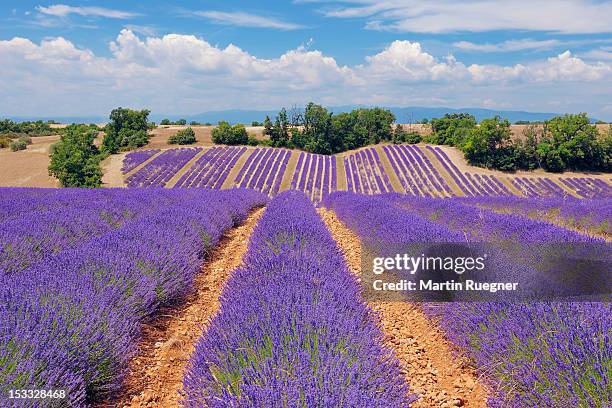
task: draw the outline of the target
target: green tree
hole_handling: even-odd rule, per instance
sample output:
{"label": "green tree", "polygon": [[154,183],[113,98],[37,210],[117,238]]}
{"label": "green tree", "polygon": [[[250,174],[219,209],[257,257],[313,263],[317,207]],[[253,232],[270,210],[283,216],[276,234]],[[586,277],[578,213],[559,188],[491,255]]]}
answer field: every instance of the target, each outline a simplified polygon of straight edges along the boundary
{"label": "green tree", "polygon": [[166,118],[165,118],[161,120],[160,125],[166,126],[171,124],[170,120]]}
{"label": "green tree", "polygon": [[445,114],[443,118],[435,118],[431,120],[432,133],[429,137],[429,141],[436,144],[441,144],[455,146],[460,146],[465,138],[476,125],[476,121],[474,116],[466,113],[454,113],[452,114]]}
{"label": "green tree", "polygon": [[195,133],[191,127],[187,127],[186,129],[180,130],[174,135],[169,138],[168,141],[169,144],[176,144],[183,145],[192,144],[196,142],[196,138]]}
{"label": "green tree", "polygon": [[393,143],[398,144],[404,143],[406,141],[406,137],[408,133],[404,130],[401,124],[397,124],[394,130],[392,139]]}
{"label": "green tree", "polygon": [[217,144],[236,145],[244,145],[248,144],[249,136],[244,125],[238,124],[231,126],[228,122],[224,121],[220,121],[216,127],[212,131],[212,138],[213,142]]}
{"label": "green tree", "polygon": [[100,187],[102,176],[102,172],[100,168],[100,162],[103,158],[98,149],[93,143],[97,135],[97,131],[92,130],[86,126],[78,125],[70,125],[62,135],[59,142],[56,143],[51,147],[50,164],[48,168],[49,174],[58,178],[64,187],[85,187],[89,188]]}
{"label": "green tree", "polygon": [[289,133],[289,124],[286,110],[283,108],[279,113],[276,118],[270,137],[271,142],[273,147],[288,147],[290,138]]}
{"label": "green tree", "polygon": [[273,134],[274,130],[274,125],[268,115],[267,114],[263,122],[264,130],[263,134],[266,136],[271,140],[275,139],[274,138]]}
{"label": "green tree", "polygon": [[175,122],[175,125],[183,126],[187,124],[187,123],[186,119],[180,119]]}
{"label": "green tree", "polygon": [[593,169],[600,158],[601,153],[598,144],[598,132],[596,126],[591,125],[586,113],[582,113],[577,115],[567,114],[561,117],[556,117],[548,121],[546,128],[548,135],[548,139],[552,149],[554,149],[566,168],[577,169]]}
{"label": "green tree", "polygon": [[331,114],[323,106],[315,104],[311,102],[307,106],[304,113],[304,124],[302,133],[305,141],[304,149],[310,152],[322,154],[334,154],[333,144],[333,138]]}
{"label": "green tree", "polygon": [[478,127],[472,128],[461,146],[466,158],[470,164],[491,168],[510,171],[516,169],[516,163],[515,150],[511,143],[510,121],[496,117],[491,119],[484,119]]}
{"label": "green tree", "polygon": [[113,110],[110,115],[110,121],[107,125],[105,130],[106,134],[103,141],[103,149],[107,152],[113,154],[121,150],[129,150],[134,148],[143,146],[148,143],[148,120],[149,110],[144,110],[138,111],[119,107]]}
{"label": "green tree", "polygon": [[540,157],[538,153],[538,146],[540,138],[538,125],[528,125],[523,131],[523,139],[515,141],[515,145],[517,156],[517,168],[528,170],[533,170],[540,167]]}

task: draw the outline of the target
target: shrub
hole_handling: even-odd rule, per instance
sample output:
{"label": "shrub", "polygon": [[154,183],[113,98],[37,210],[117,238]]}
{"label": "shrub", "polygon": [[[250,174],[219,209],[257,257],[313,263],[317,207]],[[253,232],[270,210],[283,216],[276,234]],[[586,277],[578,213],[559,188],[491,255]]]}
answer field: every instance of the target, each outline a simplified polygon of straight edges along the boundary
{"label": "shrub", "polygon": [[231,126],[228,122],[224,121],[220,121],[216,127],[212,131],[212,138],[213,142],[217,144],[236,145],[244,145],[248,143],[248,138],[249,136],[244,125],[238,124]]}
{"label": "shrub", "polygon": [[12,142],[10,145],[11,150],[14,152],[26,149],[28,144],[27,143],[24,139],[23,141],[21,138],[17,140]]}
{"label": "shrub", "polygon": [[179,131],[168,139],[168,143],[171,144],[186,145],[195,143],[196,141],[195,133],[191,127]]}
{"label": "shrub", "polygon": [[26,145],[31,145],[32,143],[32,138],[24,135],[24,136],[19,137],[19,139],[18,140],[26,143]]}
{"label": "shrub", "polygon": [[257,121],[252,121],[251,125],[252,127],[256,127],[263,126],[263,124]]}
{"label": "shrub", "polygon": [[409,144],[416,144],[421,142],[422,141],[422,137],[418,132],[412,131],[411,132],[407,132],[405,138],[405,142]]}
{"label": "shrub", "polygon": [[9,147],[11,143],[11,139],[5,136],[0,136],[0,148],[7,148]]}
{"label": "shrub", "polygon": [[100,168],[100,162],[103,156],[98,149],[93,143],[97,135],[97,131],[88,128],[84,126],[74,125],[69,126],[61,137],[60,141],[53,145],[51,149],[51,162],[48,169],[49,174],[58,178],[64,187],[85,187],[89,188],[100,187],[102,176],[102,172]]}
{"label": "shrub", "polygon": [[162,125],[166,126],[171,124],[170,120],[166,118],[166,119],[161,120],[160,125]]}
{"label": "shrub", "polygon": [[393,135],[392,142],[396,144],[406,143],[410,144],[414,144],[419,143],[422,139],[421,135],[417,132],[414,131],[408,132],[403,129],[402,125],[397,124],[394,130]]}
{"label": "shrub", "polygon": [[255,136],[251,135],[249,135],[247,143],[250,146],[256,146],[260,144],[260,142]]}

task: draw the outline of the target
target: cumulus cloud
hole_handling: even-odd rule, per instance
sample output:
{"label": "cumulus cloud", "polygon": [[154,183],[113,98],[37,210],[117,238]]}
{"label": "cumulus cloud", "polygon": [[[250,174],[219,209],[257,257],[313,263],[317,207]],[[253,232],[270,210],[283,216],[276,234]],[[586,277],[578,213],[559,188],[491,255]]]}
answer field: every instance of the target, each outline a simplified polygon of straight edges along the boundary
{"label": "cumulus cloud", "polygon": [[305,27],[298,24],[283,21],[275,18],[242,12],[203,11],[197,11],[193,13],[197,16],[208,18],[214,22],[221,24],[245,27],[268,28],[284,30],[296,30]]}
{"label": "cumulus cloud", "polygon": [[[0,87],[6,96],[0,102],[0,111],[12,114],[88,114],[108,111],[115,105],[148,107],[158,112],[169,113],[178,112],[185,113],[232,108],[270,108],[315,100],[330,104],[373,103],[392,105],[421,103],[451,105],[477,105],[483,100],[492,99],[500,92],[508,92],[504,100],[511,101],[519,97],[510,90],[527,89],[536,95],[527,102],[543,104],[550,99],[558,100],[558,93],[568,89],[585,94],[574,103],[583,103],[585,99],[597,104],[597,94],[611,93],[612,65],[608,62],[588,62],[568,51],[538,62],[521,65],[466,64],[451,56],[439,59],[425,51],[418,42],[395,41],[379,52],[365,58],[364,62],[353,66],[341,65],[332,57],[305,46],[290,50],[275,58],[259,58],[232,44],[225,47],[218,47],[197,36],[177,34],[142,38],[130,30],[124,29],[110,45],[110,56],[104,57],[82,48],[63,38],[44,39],[38,44],[22,37],[0,42]],[[517,108],[528,109],[524,104]]]}
{"label": "cumulus cloud", "polygon": [[136,16],[139,14],[128,12],[100,7],[88,6],[70,6],[62,4],[55,4],[57,5],[43,6],[37,6],[36,9],[40,13],[57,17],[65,17],[71,14],[75,14],[90,17],[101,17],[117,19],[128,19]]}
{"label": "cumulus cloud", "polygon": [[[464,31],[478,32],[498,30],[517,30],[544,31],[564,33],[612,33],[612,28],[606,16],[612,15],[612,2],[592,0],[567,0],[563,1],[549,0],[532,1],[528,0],[503,1],[491,0],[472,0],[460,2],[444,0],[434,2],[425,0],[355,0],[351,1],[332,1],[336,6],[323,6],[320,11],[326,16],[337,18],[367,18],[366,28],[402,32],[438,33]],[[554,10],[554,19],[550,16]]]}

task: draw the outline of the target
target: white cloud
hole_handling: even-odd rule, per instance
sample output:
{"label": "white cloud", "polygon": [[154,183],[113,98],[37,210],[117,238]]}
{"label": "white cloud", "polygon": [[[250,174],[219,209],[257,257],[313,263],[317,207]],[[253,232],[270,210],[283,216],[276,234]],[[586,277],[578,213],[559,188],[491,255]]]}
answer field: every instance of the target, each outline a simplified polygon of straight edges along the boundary
{"label": "white cloud", "polygon": [[593,60],[597,60],[612,61],[612,47],[601,47],[598,49],[594,49],[584,53],[580,55],[587,59]]}
{"label": "white cloud", "polygon": [[36,9],[40,13],[57,17],[65,17],[71,14],[75,14],[90,17],[101,17],[117,19],[128,19],[137,16],[138,14],[129,12],[99,7],[87,6],[70,6],[62,4],[58,4],[54,5],[51,5],[47,7],[43,6],[37,6]]}
{"label": "white cloud", "polygon": [[608,0],[604,1],[590,0],[541,0],[537,1],[527,0],[504,1],[490,0],[471,0],[460,2],[449,0],[434,1],[422,0],[356,0],[352,1],[336,1],[337,7],[324,7],[320,10],[325,16],[339,18],[367,18],[366,28],[402,32],[440,33],[465,31],[476,32],[499,30],[522,30],[567,33],[611,33],[612,29],[607,16],[612,15],[612,2]]}
{"label": "white cloud", "polygon": [[115,106],[147,107],[161,113],[187,113],[233,108],[271,108],[314,100],[329,104],[375,103],[390,105],[430,104],[452,106],[481,105],[482,101],[499,99],[519,109],[546,110],[552,101],[560,102],[563,109],[590,110],[597,114],[597,108],[608,105],[612,87],[612,62],[590,62],[568,52],[537,62],[521,65],[465,64],[451,56],[437,58],[423,50],[418,42],[394,41],[381,51],[367,57],[362,64],[351,66],[341,65],[332,57],[304,46],[288,51],[275,58],[259,58],[232,44],[221,49],[196,36],[175,34],[142,38],[130,30],[122,30],[110,47],[110,57],[102,57],[63,38],[46,39],[38,43],[22,38],[0,41],[0,87],[3,91],[0,112],[16,115],[69,115],[105,113]]}
{"label": "white cloud", "polygon": [[147,36],[155,36],[157,31],[155,27],[142,25],[131,24],[127,24],[124,28],[133,32]]}
{"label": "white cloud", "polygon": [[558,46],[563,43],[557,39],[545,40],[519,39],[521,40],[510,40],[495,44],[488,43],[482,44],[478,44],[466,41],[459,41],[452,44],[455,48],[467,51],[490,52],[510,52],[528,50],[537,50],[550,49]]}
{"label": "white cloud", "polygon": [[197,11],[193,13],[198,16],[210,19],[217,23],[222,24],[245,27],[268,28],[284,30],[296,30],[304,27],[304,26],[284,21],[270,17],[257,15],[243,12],[202,11]]}

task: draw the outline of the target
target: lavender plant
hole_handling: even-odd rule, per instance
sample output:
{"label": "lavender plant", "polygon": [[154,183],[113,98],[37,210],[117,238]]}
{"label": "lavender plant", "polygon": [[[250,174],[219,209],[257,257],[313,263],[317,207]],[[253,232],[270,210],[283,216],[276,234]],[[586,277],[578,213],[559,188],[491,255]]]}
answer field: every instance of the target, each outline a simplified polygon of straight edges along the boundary
{"label": "lavender plant", "polygon": [[397,407],[408,406],[413,399],[401,375],[398,362],[382,344],[382,336],[371,310],[361,301],[358,283],[347,267],[330,234],[305,195],[297,192],[284,192],[272,200],[253,233],[243,266],[234,272],[222,293],[220,310],[197,345],[184,381],[186,407],[265,406],[342,406]]}
{"label": "lavender plant", "polygon": [[[150,203],[151,211],[145,216],[125,220],[118,227],[93,237],[84,243],[50,255],[18,271],[12,269],[0,274],[0,393],[7,406],[86,406],[117,391],[126,372],[127,362],[134,352],[139,333],[139,323],[159,306],[173,301],[187,293],[204,257],[217,242],[223,232],[246,216],[248,209],[265,204],[266,198],[257,192],[242,190],[212,191],[196,190],[149,190],[146,194],[175,197],[170,201],[160,200]],[[67,400],[5,400],[10,389],[66,389]],[[142,190],[115,190],[106,193],[141,195]],[[81,194],[96,194],[85,190]]]}

